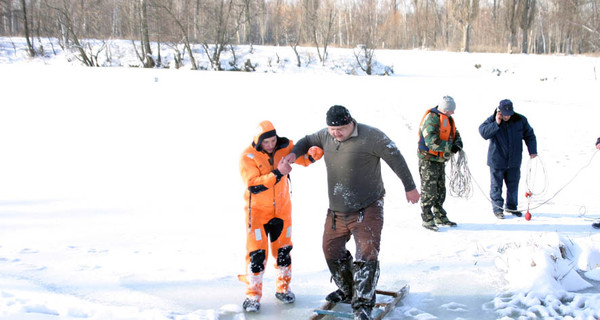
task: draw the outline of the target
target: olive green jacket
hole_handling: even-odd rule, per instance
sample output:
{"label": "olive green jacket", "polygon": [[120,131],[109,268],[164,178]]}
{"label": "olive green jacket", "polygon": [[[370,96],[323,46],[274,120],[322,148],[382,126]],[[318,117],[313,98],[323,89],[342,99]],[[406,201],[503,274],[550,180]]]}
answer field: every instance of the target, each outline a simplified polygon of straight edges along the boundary
{"label": "olive green jacket", "polygon": [[347,140],[340,142],[331,136],[326,128],[300,139],[291,151],[298,156],[303,156],[311,146],[317,146],[323,149],[327,173],[329,200],[329,209],[338,212],[354,212],[366,207],[385,195],[385,191],[381,173],[381,158],[385,161],[402,181],[406,191],[410,191],[416,188],[412,176],[403,156],[393,141],[377,128],[354,122],[354,132]]}

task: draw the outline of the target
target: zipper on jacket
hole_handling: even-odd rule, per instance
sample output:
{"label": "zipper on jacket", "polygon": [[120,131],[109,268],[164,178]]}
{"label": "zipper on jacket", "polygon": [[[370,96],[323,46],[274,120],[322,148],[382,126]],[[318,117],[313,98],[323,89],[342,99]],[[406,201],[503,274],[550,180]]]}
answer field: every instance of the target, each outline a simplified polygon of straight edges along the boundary
{"label": "zipper on jacket", "polygon": [[251,199],[252,197],[252,193],[250,193],[249,196],[248,214],[248,233],[252,232],[251,231],[252,217],[252,203]]}
{"label": "zipper on jacket", "polygon": [[360,209],[359,212],[357,221],[358,223],[362,223],[364,218],[365,209],[363,208],[364,209]]}
{"label": "zipper on jacket", "polygon": [[274,156],[275,150],[273,153],[269,154],[268,153],[269,159],[268,161],[271,166],[272,171],[274,168]]}
{"label": "zipper on jacket", "polygon": [[[277,150],[275,150],[270,154],[268,154],[269,158],[269,160],[268,161],[271,166],[271,171],[275,170],[274,163],[274,156]],[[273,209],[276,214],[276,197],[275,184],[272,189],[273,195]]]}

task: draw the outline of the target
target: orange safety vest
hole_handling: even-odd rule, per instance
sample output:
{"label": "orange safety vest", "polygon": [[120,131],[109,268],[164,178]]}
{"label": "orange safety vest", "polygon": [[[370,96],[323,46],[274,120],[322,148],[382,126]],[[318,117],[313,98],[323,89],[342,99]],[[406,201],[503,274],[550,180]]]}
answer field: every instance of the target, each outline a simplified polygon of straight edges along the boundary
{"label": "orange safety vest", "polygon": [[439,127],[440,133],[440,139],[444,141],[450,141],[450,139],[454,140],[456,130],[453,119],[441,112],[436,108],[431,109],[427,110],[420,123],[419,128],[419,150],[423,150],[432,154],[439,157],[443,157],[445,152],[431,150],[426,146],[422,132],[422,126],[425,119],[429,114],[429,113],[433,112],[439,115],[440,123]]}

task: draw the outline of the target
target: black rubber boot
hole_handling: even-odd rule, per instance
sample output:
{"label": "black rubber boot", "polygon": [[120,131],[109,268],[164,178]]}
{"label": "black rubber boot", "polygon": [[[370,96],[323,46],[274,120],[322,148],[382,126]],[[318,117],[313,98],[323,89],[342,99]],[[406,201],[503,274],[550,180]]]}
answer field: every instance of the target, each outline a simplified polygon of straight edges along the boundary
{"label": "black rubber boot", "polygon": [[422,221],[425,222],[431,221],[434,219],[434,215],[432,212],[431,207],[423,207],[422,209],[421,218],[422,216]]}
{"label": "black rubber boot", "polygon": [[355,292],[352,301],[352,306],[354,313],[356,319],[371,319],[371,311],[375,305],[376,297],[376,287],[379,276],[379,262],[375,260],[376,261],[356,261],[354,264],[354,286]]}
{"label": "black rubber boot", "polygon": [[353,288],[353,259],[350,253],[347,251],[347,258],[336,260],[328,260],[326,261],[330,271],[332,279],[339,289],[331,293],[326,298],[325,300],[336,303],[341,302],[346,303],[350,303],[352,298]]}
{"label": "black rubber boot", "polygon": [[434,218],[434,223],[439,226],[446,226],[455,227],[458,225],[454,222],[450,221],[447,217],[447,212],[442,208],[441,207],[437,208],[434,207],[433,212],[435,217]]}
{"label": "black rubber boot", "polygon": [[421,212],[422,222],[422,226],[427,229],[434,231],[438,231],[438,227],[436,225],[434,221],[434,216],[432,212],[430,207],[425,207],[427,208],[422,208],[422,214]]}

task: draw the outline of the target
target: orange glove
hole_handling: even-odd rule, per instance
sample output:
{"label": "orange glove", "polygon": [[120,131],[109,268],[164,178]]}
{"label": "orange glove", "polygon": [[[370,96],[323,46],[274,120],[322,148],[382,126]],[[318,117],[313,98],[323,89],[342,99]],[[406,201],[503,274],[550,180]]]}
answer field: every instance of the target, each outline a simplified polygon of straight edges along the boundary
{"label": "orange glove", "polygon": [[310,161],[314,163],[315,162],[321,159],[324,153],[322,149],[316,146],[314,146],[310,148],[307,153],[308,156]]}

